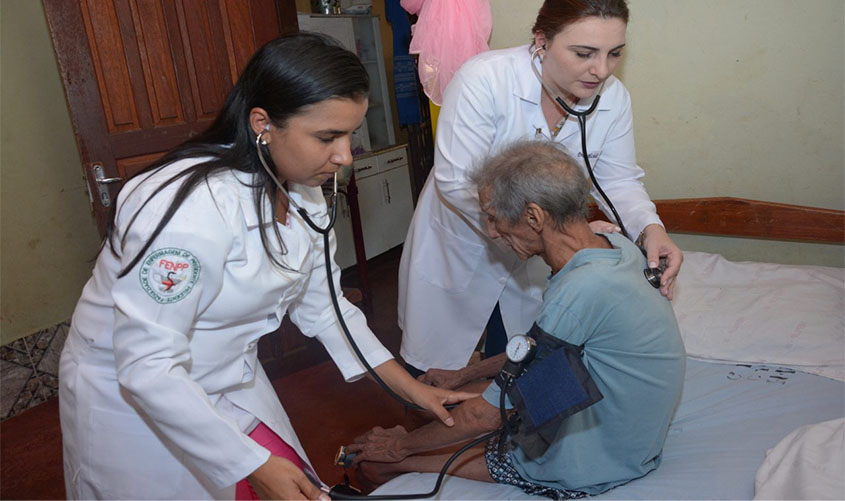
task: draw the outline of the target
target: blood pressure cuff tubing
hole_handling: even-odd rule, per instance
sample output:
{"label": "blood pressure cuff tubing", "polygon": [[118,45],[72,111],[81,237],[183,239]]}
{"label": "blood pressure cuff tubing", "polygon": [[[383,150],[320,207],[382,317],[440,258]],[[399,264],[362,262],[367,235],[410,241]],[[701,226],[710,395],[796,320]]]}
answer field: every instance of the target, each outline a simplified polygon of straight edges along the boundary
{"label": "blood pressure cuff tubing", "polygon": [[534,358],[527,366],[522,374],[512,382],[506,392],[521,420],[518,437],[538,433],[544,436],[554,436],[561,422],[568,417],[601,400],[603,397],[583,363],[583,346],[577,346],[561,340],[545,332],[535,323],[526,335],[533,338],[537,345],[537,352]]}

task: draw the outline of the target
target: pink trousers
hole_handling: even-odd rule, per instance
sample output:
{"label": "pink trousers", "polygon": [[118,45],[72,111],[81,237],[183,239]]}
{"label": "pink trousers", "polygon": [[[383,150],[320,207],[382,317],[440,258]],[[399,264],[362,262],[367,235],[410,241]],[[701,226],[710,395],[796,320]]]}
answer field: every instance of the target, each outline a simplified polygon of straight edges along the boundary
{"label": "pink trousers", "polygon": [[[289,460],[300,469],[304,469],[304,463],[293,448],[283,441],[280,437],[264,424],[261,423],[248,435],[257,443],[270,451],[272,455],[281,457]],[[259,500],[260,498],[248,480],[244,479],[236,484],[236,489],[235,498],[239,501],[244,501]]]}

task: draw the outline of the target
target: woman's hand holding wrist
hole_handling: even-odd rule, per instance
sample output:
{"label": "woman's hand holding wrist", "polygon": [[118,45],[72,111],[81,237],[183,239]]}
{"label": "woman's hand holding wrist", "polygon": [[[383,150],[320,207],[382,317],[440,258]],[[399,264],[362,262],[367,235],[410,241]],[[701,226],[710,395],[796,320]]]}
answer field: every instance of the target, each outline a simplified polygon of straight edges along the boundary
{"label": "woman's hand holding wrist", "polygon": [[394,360],[390,360],[374,368],[380,377],[396,392],[405,399],[434,414],[447,426],[451,426],[455,423],[444,405],[458,403],[478,395],[474,393],[458,392],[429,386],[416,380]]}

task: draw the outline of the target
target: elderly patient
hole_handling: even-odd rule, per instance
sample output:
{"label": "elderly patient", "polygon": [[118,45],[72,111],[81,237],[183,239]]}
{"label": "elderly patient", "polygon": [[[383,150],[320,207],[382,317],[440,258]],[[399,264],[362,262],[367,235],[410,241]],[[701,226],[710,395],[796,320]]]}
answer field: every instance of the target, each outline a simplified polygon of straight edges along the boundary
{"label": "elderly patient", "polygon": [[[600,493],[641,476],[658,467],[667,430],[681,393],[685,365],[683,345],[670,303],[642,275],[647,262],[638,248],[619,234],[594,234],[587,222],[589,183],[573,159],[548,142],[520,142],[488,160],[471,178],[477,186],[480,205],[486,216],[489,237],[503,240],[522,260],[538,255],[551,267],[537,324],[542,330],[570,344],[583,347],[582,360],[604,398],[593,405],[563,420],[552,434],[549,447],[539,456],[511,441],[501,456],[497,453],[498,437],[460,457],[449,470],[450,474],[481,481],[513,484],[526,492],[558,499]],[[358,475],[377,484],[408,471],[439,472],[449,454],[420,454],[464,442],[501,426],[498,384],[489,382],[482,396],[467,401],[451,412],[456,424],[450,428],[434,421],[408,433],[401,426],[386,430],[376,427],[349,446],[349,452],[357,452]],[[421,377],[434,384],[453,387],[499,372],[504,361],[504,354],[456,371],[432,371]]]}

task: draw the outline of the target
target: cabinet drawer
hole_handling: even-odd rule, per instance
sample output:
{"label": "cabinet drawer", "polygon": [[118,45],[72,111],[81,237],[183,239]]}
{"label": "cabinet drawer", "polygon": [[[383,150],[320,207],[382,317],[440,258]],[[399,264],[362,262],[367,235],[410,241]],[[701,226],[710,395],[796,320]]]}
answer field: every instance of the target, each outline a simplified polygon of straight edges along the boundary
{"label": "cabinet drawer", "polygon": [[379,172],[385,172],[400,166],[404,166],[408,164],[407,153],[407,148],[400,148],[378,154]]}
{"label": "cabinet drawer", "polygon": [[370,156],[370,157],[354,160],[353,165],[356,179],[362,179],[378,173],[379,172],[377,156]]}

